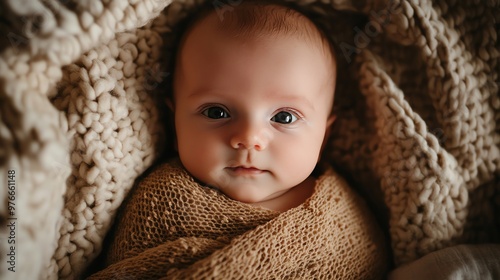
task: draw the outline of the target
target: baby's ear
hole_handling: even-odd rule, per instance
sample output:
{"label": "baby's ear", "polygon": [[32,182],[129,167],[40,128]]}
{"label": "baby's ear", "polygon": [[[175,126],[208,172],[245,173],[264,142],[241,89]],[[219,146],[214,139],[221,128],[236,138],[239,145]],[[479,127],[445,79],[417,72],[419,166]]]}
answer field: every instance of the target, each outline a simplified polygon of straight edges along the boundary
{"label": "baby's ear", "polygon": [[324,137],[323,142],[321,148],[321,154],[322,154],[330,135],[332,125],[334,122],[336,118],[336,115],[332,114],[328,119],[326,124],[326,128]]}
{"label": "baby's ear", "polygon": [[323,142],[326,142],[330,135],[332,125],[334,122],[336,118],[336,115],[332,114],[328,119],[326,124],[326,128],[324,140]]}
{"label": "baby's ear", "polygon": [[327,125],[327,129],[330,129],[331,125],[333,124],[336,119],[336,115],[332,114],[328,119],[327,122],[326,127]]}

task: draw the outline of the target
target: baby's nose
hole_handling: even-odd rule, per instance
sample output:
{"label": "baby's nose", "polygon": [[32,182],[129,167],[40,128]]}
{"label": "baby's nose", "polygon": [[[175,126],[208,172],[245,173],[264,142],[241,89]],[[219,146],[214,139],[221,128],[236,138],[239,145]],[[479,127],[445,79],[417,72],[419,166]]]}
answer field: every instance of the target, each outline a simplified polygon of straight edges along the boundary
{"label": "baby's nose", "polygon": [[265,127],[253,124],[248,124],[236,127],[235,132],[231,138],[230,142],[230,146],[235,149],[254,149],[258,151],[261,151],[267,148],[271,140],[272,136],[269,130]]}

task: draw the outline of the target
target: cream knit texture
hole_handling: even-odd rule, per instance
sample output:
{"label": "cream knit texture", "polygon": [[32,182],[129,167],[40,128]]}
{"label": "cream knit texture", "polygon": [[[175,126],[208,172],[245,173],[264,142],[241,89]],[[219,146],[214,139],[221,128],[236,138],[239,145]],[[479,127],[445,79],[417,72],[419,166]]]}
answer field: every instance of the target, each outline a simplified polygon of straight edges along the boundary
{"label": "cream knit texture", "polygon": [[[149,167],[164,149],[165,129],[160,114],[164,108],[159,101],[165,90],[160,85],[170,75],[161,57],[169,52],[169,34],[176,23],[201,1],[125,0],[102,1],[64,0],[23,1],[5,0],[0,5],[0,124],[0,228],[6,229],[10,218],[16,217],[16,273],[8,271],[7,257],[9,230],[0,230],[0,279],[76,279],[100,252],[105,235],[110,228],[117,211],[136,178]],[[395,263],[401,265],[441,248],[461,243],[500,242],[500,156],[499,39],[500,1],[354,0],[295,0],[297,4],[323,15],[336,32],[328,33],[339,45],[339,67],[349,78],[339,80],[341,88],[336,95],[337,119],[323,156],[343,174],[378,207],[387,213],[387,225]],[[15,170],[16,188],[14,217],[8,210],[7,184],[9,170]],[[213,1],[221,18],[239,1]],[[338,15],[346,17],[345,25],[336,23]]]}

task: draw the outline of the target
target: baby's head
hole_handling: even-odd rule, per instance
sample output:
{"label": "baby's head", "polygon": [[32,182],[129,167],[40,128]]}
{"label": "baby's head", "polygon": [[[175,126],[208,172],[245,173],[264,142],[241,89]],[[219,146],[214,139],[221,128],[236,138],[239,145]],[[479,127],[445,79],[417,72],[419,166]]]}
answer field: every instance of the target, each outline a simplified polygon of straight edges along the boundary
{"label": "baby's head", "polygon": [[322,146],[327,137],[329,128],[333,121],[332,110],[336,71],[336,64],[332,49],[328,41],[311,21],[299,12],[286,7],[258,2],[244,1],[230,12],[225,12],[222,21],[214,10],[204,13],[193,22],[181,41],[176,59],[171,106],[174,111],[177,146],[180,159],[185,168],[197,179],[220,190],[233,199],[248,203],[261,202],[277,197],[301,183],[310,176],[320,157]]}

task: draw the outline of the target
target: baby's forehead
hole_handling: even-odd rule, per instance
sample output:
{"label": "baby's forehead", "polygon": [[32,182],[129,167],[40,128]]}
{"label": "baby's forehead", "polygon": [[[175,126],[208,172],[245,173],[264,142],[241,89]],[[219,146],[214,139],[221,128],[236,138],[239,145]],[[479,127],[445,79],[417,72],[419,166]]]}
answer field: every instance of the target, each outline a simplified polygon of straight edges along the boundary
{"label": "baby's forehead", "polygon": [[328,56],[334,59],[333,47],[328,39],[310,19],[303,14],[294,9],[284,6],[271,3],[247,0],[236,6],[221,13],[214,9],[208,9],[198,14],[192,21],[191,27],[187,31],[188,34],[196,26],[209,24],[213,26],[216,32],[223,33],[236,39],[247,40],[266,38],[278,39],[292,36],[309,43],[314,47],[321,49]]}

